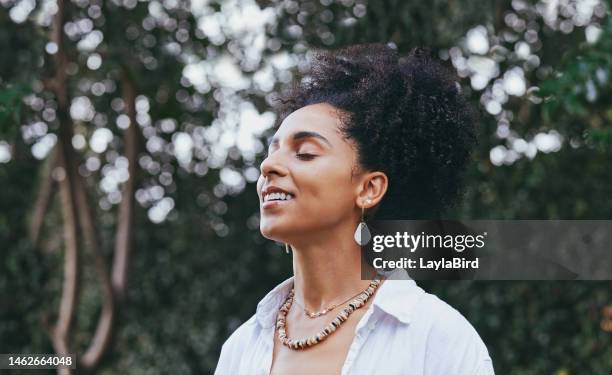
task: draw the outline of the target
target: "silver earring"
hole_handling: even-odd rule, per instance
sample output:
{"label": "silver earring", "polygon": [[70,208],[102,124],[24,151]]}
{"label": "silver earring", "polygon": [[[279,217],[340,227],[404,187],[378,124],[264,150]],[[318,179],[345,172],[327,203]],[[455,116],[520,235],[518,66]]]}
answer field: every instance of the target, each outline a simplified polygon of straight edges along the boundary
{"label": "silver earring", "polygon": [[286,242],[285,245],[285,250],[288,255],[290,253],[289,246]]}
{"label": "silver earring", "polygon": [[[369,242],[371,238],[371,234],[364,219],[364,207],[362,206],[361,220],[356,229],[354,236],[355,241],[361,246],[365,245]],[[370,198],[365,202],[370,204]]]}

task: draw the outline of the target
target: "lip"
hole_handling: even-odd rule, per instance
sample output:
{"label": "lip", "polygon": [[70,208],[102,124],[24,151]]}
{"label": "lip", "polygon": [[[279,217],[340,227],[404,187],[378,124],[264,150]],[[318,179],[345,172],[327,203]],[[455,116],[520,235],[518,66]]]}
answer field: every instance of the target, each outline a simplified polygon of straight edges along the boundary
{"label": "lip", "polygon": [[264,209],[267,210],[275,208],[279,208],[287,204],[291,203],[293,199],[291,200],[276,200],[272,201],[262,202],[261,206],[263,210]]}
{"label": "lip", "polygon": [[281,193],[290,194],[294,195],[292,193],[281,188],[273,185],[268,185],[262,189],[262,197],[269,193],[277,192]]}

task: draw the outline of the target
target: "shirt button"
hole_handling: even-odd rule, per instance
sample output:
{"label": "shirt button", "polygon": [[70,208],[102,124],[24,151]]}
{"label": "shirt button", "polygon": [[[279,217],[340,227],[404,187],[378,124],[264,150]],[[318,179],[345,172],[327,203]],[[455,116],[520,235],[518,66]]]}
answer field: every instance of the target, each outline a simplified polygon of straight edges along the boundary
{"label": "shirt button", "polygon": [[375,328],[375,324],[374,323],[370,323],[368,327],[370,329],[368,330],[373,330]]}

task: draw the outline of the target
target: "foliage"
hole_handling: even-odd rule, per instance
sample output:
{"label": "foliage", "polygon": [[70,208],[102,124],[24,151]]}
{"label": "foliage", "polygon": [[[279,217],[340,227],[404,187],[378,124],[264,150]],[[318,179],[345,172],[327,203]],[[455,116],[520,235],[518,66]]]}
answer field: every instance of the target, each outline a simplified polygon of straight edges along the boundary
{"label": "foliage", "polygon": [[3,136],[10,139],[14,137],[15,129],[13,125],[20,122],[21,99],[28,93],[27,88],[22,86],[15,87],[7,87],[0,90],[0,132]]}
{"label": "foliage", "polygon": [[[85,178],[105,260],[112,261],[119,206],[126,181],[125,129],[136,124],[140,132],[136,227],[128,295],[120,312],[110,350],[105,354],[98,373],[209,373],[214,369],[222,341],[253,313],[258,300],[291,273],[291,262],[278,245],[264,240],[259,233],[254,182],[264,143],[274,119],[269,111],[275,94],[285,89],[308,63],[311,50],[367,42],[391,42],[402,52],[423,44],[457,70],[463,89],[480,112],[480,143],[467,179],[464,200],[448,216],[472,219],[609,219],[612,212],[610,197],[611,124],[610,100],[611,26],[606,3],[567,1],[547,11],[546,2],[521,0],[490,2],[432,0],[428,2],[342,0],[302,1],[118,1],[67,1],[67,23],[64,27],[73,140],[79,173]],[[41,2],[29,10],[30,1],[1,1],[0,40],[0,59],[0,249],[4,259],[0,273],[0,352],[52,352],[44,321],[53,321],[61,289],[63,252],[61,204],[57,194],[50,204],[40,243],[34,248],[28,239],[32,213],[58,133],[58,99],[47,84],[56,69],[51,38],[54,2]],[[612,337],[600,327],[602,307],[611,302],[610,282],[430,282],[421,284],[461,311],[482,335],[489,348],[497,373],[604,374],[612,365]],[[93,271],[94,256],[84,247],[82,291],[73,346],[80,353],[91,339],[101,308],[101,287]],[[135,124],[130,119],[124,95],[127,81],[135,86]],[[10,161],[2,163],[2,152],[10,151]]]}

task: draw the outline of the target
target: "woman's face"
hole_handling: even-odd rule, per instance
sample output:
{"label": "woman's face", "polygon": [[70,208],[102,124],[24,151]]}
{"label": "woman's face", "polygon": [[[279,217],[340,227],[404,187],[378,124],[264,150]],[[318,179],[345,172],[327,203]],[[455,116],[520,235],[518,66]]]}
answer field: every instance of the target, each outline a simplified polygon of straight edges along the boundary
{"label": "woman's face", "polygon": [[284,120],[271,141],[266,159],[261,164],[261,174],[257,186],[261,212],[260,229],[263,236],[270,239],[286,242],[308,236],[320,231],[331,230],[339,224],[355,221],[355,204],[359,189],[359,182],[351,176],[357,157],[355,146],[340,133],[341,124],[335,107],[324,103],[306,106],[292,113]]}

